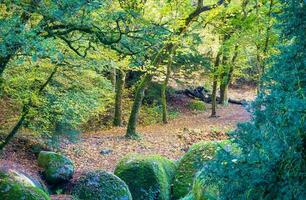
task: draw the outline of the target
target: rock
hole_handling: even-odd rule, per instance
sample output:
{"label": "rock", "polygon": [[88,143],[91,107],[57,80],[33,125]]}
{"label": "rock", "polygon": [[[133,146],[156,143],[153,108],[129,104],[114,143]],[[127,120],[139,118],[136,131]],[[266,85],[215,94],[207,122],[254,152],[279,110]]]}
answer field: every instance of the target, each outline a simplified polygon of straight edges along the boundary
{"label": "rock", "polygon": [[72,195],[76,198],[80,200],[132,200],[132,197],[129,191],[128,187],[121,179],[114,175],[103,171],[96,171],[87,173],[79,178],[76,182],[72,190]]}
{"label": "rock", "polygon": [[178,199],[182,198],[187,195],[191,191],[196,173],[200,171],[205,164],[205,162],[212,159],[215,155],[217,150],[221,148],[228,148],[227,146],[231,143],[227,140],[223,140],[225,141],[215,142],[207,141],[194,144],[182,158],[178,162],[177,170],[175,176],[173,184],[173,193],[174,199]]}
{"label": "rock", "polygon": [[115,170],[115,174],[119,177],[124,181],[125,181],[129,188],[133,198],[133,200],[170,200],[171,192],[171,183],[173,179],[175,171],[175,164],[168,159],[161,156],[153,155],[149,156],[145,156],[136,154],[131,154],[122,159],[117,166]]}
{"label": "rock", "polygon": [[109,149],[104,149],[100,151],[100,154],[105,155],[107,155],[113,152],[113,150]]}
{"label": "rock", "polygon": [[21,199],[30,200],[50,200],[50,198],[47,193],[46,193],[41,189],[41,185],[36,185],[40,182],[32,178],[30,178],[24,174],[11,169],[5,171],[1,170],[0,173],[0,199],[3,200],[23,200]]}
{"label": "rock", "polygon": [[38,160],[38,165],[44,169],[43,174],[47,182],[51,184],[56,184],[68,181],[72,178],[74,171],[74,166],[71,160],[67,157],[54,152],[42,151],[39,153]]}

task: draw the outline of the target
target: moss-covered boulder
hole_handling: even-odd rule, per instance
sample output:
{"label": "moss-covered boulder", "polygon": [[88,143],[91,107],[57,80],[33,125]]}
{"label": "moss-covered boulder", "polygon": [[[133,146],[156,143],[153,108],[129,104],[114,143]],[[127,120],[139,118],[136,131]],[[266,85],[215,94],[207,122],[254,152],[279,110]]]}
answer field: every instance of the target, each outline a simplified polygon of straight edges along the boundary
{"label": "moss-covered boulder", "polygon": [[38,165],[44,169],[43,174],[47,182],[51,184],[55,184],[63,182],[68,181],[72,178],[74,171],[74,166],[71,160],[67,157],[54,152],[45,151],[41,151],[39,154],[38,159]]}
{"label": "moss-covered boulder", "polygon": [[214,142],[210,141],[205,141],[197,143],[191,146],[188,152],[179,160],[178,165],[173,183],[173,193],[174,199],[178,199],[182,198],[187,195],[192,189],[192,188],[196,174],[200,171],[205,164],[205,162],[213,158],[215,155],[218,149],[225,148],[231,148],[230,141],[225,140],[223,141]]}
{"label": "moss-covered boulder", "polygon": [[17,171],[9,171],[3,172],[5,171],[0,171],[0,199],[3,200],[50,200],[50,197],[43,190],[36,186],[36,184],[30,179],[24,175],[20,173],[14,173]]}
{"label": "moss-covered boulder", "polygon": [[91,172],[85,174],[78,179],[75,184],[72,190],[72,194],[76,199],[85,200],[132,200],[132,197],[129,191],[128,187],[121,179],[114,175],[103,171],[97,171]]}
{"label": "moss-covered boulder", "polygon": [[122,159],[118,164],[115,170],[115,174],[119,177],[124,181],[125,181],[129,188],[133,197],[133,200],[169,200],[171,195],[171,185],[175,172],[175,164],[168,159],[161,156],[153,155],[149,156],[145,156],[136,154],[131,154]]}

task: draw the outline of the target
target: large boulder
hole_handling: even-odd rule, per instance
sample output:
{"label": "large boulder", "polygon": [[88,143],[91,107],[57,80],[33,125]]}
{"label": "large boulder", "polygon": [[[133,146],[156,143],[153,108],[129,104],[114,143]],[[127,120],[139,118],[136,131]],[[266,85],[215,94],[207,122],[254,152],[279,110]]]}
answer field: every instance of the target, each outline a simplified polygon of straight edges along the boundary
{"label": "large boulder", "polygon": [[197,173],[201,170],[207,161],[212,159],[215,155],[218,149],[225,148],[231,148],[230,141],[226,140],[222,141],[215,142],[211,141],[205,141],[197,143],[191,146],[187,153],[179,160],[175,176],[173,183],[173,193],[174,199],[178,199],[182,198],[187,195],[192,189],[193,184]]}
{"label": "large boulder", "polygon": [[135,154],[131,154],[122,159],[118,164],[115,170],[115,174],[123,180],[128,186],[130,190],[134,200],[170,200],[171,196],[171,183],[173,179],[175,172],[175,164],[168,159],[161,156],[156,155],[146,156]]}
{"label": "large boulder", "polygon": [[51,184],[56,184],[68,181],[72,178],[74,171],[74,166],[71,160],[67,157],[63,155],[53,152],[46,151],[42,151],[39,153],[38,160],[38,165],[44,169],[43,174],[47,182]]}
{"label": "large boulder", "polygon": [[72,190],[72,194],[76,199],[85,200],[133,200],[130,193],[128,187],[121,179],[114,175],[103,171],[96,171],[94,172],[90,172],[85,174],[78,179],[75,184]]}
{"label": "large boulder", "polygon": [[203,175],[202,172],[206,169],[202,169],[196,176],[193,182],[192,188],[190,192],[183,198],[179,199],[182,200],[201,200],[218,199],[218,188],[214,185],[205,183],[205,176],[203,179]]}
{"label": "large boulder", "polygon": [[43,187],[41,183],[33,178],[31,178],[24,174],[15,170],[10,169],[8,170],[1,170],[0,173],[0,199],[3,200],[22,200],[20,199],[28,200],[50,200],[50,198],[48,194],[43,191]]}

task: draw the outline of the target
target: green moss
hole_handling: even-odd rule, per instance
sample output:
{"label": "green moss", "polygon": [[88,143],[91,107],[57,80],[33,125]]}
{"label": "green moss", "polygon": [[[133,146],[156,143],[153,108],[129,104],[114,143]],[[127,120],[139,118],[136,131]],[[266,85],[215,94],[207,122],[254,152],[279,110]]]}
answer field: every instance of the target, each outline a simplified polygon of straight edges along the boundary
{"label": "green moss", "polygon": [[121,179],[114,175],[103,171],[97,171],[93,172],[90,172],[86,174],[79,178],[75,185],[73,189],[72,194],[75,198],[82,200],[104,200],[108,199],[113,200],[132,200],[131,195],[127,186]]}
{"label": "green moss", "polygon": [[191,193],[186,196],[180,199],[181,200],[195,200],[195,199],[192,193]]}
{"label": "green moss", "polygon": [[40,189],[36,187],[30,186],[26,184],[25,185],[20,182],[14,180],[7,175],[1,172],[0,177],[0,199],[3,200],[22,200],[20,199],[29,200],[50,200],[50,197]]}
{"label": "green moss", "polygon": [[41,151],[39,154],[38,159],[38,165],[44,168],[44,172],[43,173],[48,183],[54,184],[69,180],[71,179],[74,172],[74,166],[71,160],[65,156],[58,154],[54,152]]}
{"label": "green moss", "polygon": [[205,103],[201,101],[196,100],[192,100],[188,105],[189,109],[193,110],[194,111],[205,111],[206,109]]}
{"label": "green moss", "polygon": [[226,140],[219,142],[213,142],[207,141],[201,142],[194,144],[184,156],[179,160],[177,169],[174,180],[173,187],[173,195],[175,199],[179,199],[185,196],[191,191],[196,173],[200,171],[205,163],[207,161],[211,159],[215,156],[216,152],[219,148],[223,148],[231,143]]}
{"label": "green moss", "polygon": [[134,200],[169,200],[171,195],[171,183],[173,179],[175,172],[175,164],[171,161],[166,158],[159,156],[155,155],[151,156],[146,156],[131,154],[122,159],[117,166],[115,170],[115,174],[119,177],[126,182],[130,190]]}

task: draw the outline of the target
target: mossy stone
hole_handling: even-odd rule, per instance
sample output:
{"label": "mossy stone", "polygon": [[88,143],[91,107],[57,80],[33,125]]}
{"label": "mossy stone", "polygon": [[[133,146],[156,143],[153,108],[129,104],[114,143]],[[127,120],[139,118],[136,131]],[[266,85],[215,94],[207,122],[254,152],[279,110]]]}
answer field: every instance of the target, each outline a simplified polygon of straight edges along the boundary
{"label": "mossy stone", "polygon": [[171,200],[171,183],[173,179],[175,172],[175,164],[168,159],[161,156],[156,155],[146,156],[135,154],[130,154],[122,159],[118,164],[115,170],[115,174],[123,180],[128,186],[130,190],[134,200]]}
{"label": "mossy stone", "polygon": [[46,179],[47,182],[51,184],[55,184],[63,182],[68,181],[72,178],[74,171],[74,166],[71,160],[67,157],[63,155],[53,152],[46,151],[42,151],[39,153],[38,160],[38,165],[44,169],[43,174]]}
{"label": "mossy stone", "polygon": [[182,158],[178,161],[178,165],[175,176],[173,184],[173,193],[174,199],[178,199],[182,198],[187,195],[191,191],[197,172],[199,172],[205,164],[205,162],[212,159],[215,155],[218,149],[225,148],[231,144],[231,142],[227,140],[222,141],[216,141],[218,142],[210,141],[205,141],[197,143],[191,146],[191,147],[186,154],[182,156]]}
{"label": "mossy stone", "polygon": [[39,188],[20,180],[17,180],[12,177],[6,173],[0,172],[0,199],[3,200],[50,200],[50,198],[44,191]]}
{"label": "mossy stone", "polygon": [[76,199],[83,200],[132,200],[132,197],[129,191],[128,187],[121,179],[114,175],[103,171],[97,171],[91,172],[85,174],[78,179],[74,186],[72,190],[72,194]]}

